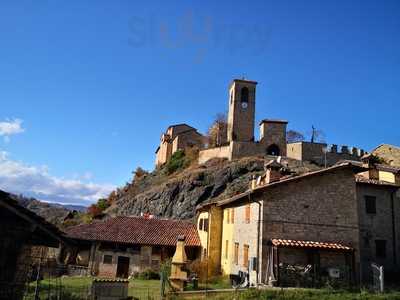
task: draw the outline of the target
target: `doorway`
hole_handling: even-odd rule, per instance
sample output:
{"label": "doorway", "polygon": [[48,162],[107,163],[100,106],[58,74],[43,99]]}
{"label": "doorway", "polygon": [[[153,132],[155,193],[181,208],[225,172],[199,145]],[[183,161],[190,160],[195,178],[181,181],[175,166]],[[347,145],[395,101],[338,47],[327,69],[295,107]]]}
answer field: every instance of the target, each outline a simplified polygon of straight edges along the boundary
{"label": "doorway", "polygon": [[118,256],[117,267],[117,277],[120,278],[128,278],[129,274],[129,264],[130,260],[129,257],[122,256]]}
{"label": "doorway", "polygon": [[280,151],[279,147],[275,144],[270,145],[267,149],[267,154],[270,155],[274,156],[278,156],[280,155]]}

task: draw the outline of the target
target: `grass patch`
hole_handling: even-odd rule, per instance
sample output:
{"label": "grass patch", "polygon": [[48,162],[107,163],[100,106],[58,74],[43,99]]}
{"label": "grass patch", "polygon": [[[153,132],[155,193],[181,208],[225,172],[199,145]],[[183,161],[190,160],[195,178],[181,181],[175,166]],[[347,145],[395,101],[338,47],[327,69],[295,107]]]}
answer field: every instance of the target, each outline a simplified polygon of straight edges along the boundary
{"label": "grass patch", "polygon": [[262,290],[250,289],[243,292],[240,292],[209,297],[206,299],[217,300],[227,299],[246,300],[251,300],[255,299],[264,300],[385,300],[394,300],[400,299],[400,292],[391,292],[383,294],[376,294],[365,292],[356,292],[336,291],[320,289],[278,289]]}
{"label": "grass patch", "polygon": [[[233,288],[228,277],[225,277],[222,276],[218,277],[212,278],[206,282],[201,282],[201,280],[198,284],[198,289],[196,290],[210,290],[225,289],[229,289]],[[189,283],[185,289],[185,290],[190,291],[194,291],[193,287],[191,283]]]}
{"label": "grass patch", "polygon": [[[231,293],[226,293],[219,295],[208,294],[206,299],[215,300],[233,299],[240,300],[251,300],[255,299],[260,300],[400,300],[400,292],[390,292],[382,294],[374,294],[366,291],[358,292],[352,292],[324,289],[297,289],[291,288],[283,289],[276,288],[265,290],[249,289],[243,292]],[[89,277],[63,277],[58,279],[45,279],[40,282],[40,299],[56,299],[55,294],[57,281],[62,284],[63,290],[63,300],[77,300],[86,299],[89,292],[93,278]],[[147,299],[156,300],[161,299],[160,294],[160,280],[131,279],[129,283],[129,290],[128,295],[140,299]],[[199,284],[199,289],[204,289],[213,290],[230,288],[229,281],[226,277],[220,277],[208,282],[207,287],[204,282]],[[29,285],[29,295],[33,297],[35,289],[35,281]],[[183,299],[176,296],[174,299]]]}
{"label": "grass patch", "polygon": [[[62,289],[63,300],[76,300],[87,299],[87,295],[89,294],[92,282],[94,278],[90,277],[80,277],[63,277],[56,279],[45,279],[41,281],[39,285],[40,294],[40,299],[56,299],[57,288],[59,291],[59,286],[61,283]],[[153,280],[131,279],[129,283],[128,294],[130,296],[141,299],[147,299],[156,300],[160,299],[160,280]],[[29,299],[33,299],[36,283],[32,282],[29,286],[28,291]]]}

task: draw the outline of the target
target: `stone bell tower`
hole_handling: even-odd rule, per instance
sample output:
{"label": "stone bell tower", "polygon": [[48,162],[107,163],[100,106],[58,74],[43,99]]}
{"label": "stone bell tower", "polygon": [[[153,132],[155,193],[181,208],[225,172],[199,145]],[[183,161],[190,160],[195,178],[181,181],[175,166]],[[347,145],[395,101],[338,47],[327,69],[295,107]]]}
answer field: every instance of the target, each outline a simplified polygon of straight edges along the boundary
{"label": "stone bell tower", "polygon": [[228,123],[227,138],[228,142],[234,141],[241,142],[250,142],[254,141],[255,107],[255,98],[257,82],[243,79],[234,79],[231,84],[229,90],[229,102]]}

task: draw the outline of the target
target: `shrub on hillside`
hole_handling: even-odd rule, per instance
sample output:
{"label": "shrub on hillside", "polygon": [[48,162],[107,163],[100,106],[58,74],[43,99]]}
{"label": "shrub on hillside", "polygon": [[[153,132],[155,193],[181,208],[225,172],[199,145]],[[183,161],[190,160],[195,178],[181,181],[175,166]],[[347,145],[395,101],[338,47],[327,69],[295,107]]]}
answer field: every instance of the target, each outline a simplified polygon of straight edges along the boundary
{"label": "shrub on hillside", "polygon": [[88,207],[87,212],[91,217],[96,217],[102,214],[102,210],[95,204],[92,204],[92,205]]}
{"label": "shrub on hillside", "polygon": [[197,147],[188,147],[185,151],[181,150],[176,151],[171,157],[171,159],[166,163],[165,168],[167,174],[169,175],[179,170],[185,169],[186,168],[197,161],[198,157],[198,153],[199,151]]}
{"label": "shrub on hillside", "polygon": [[184,168],[185,160],[185,152],[182,150],[178,150],[172,155],[170,160],[167,162],[165,167],[167,172],[167,174],[171,174],[175,172],[180,169]]}
{"label": "shrub on hillside", "polygon": [[135,171],[134,172],[133,171],[134,175],[133,181],[135,181],[139,179],[148,174],[149,174],[149,172],[140,167],[137,167]]}
{"label": "shrub on hillside", "polygon": [[108,202],[108,200],[103,198],[104,199],[99,199],[97,203],[97,207],[102,211],[103,211],[109,207],[110,206]]}

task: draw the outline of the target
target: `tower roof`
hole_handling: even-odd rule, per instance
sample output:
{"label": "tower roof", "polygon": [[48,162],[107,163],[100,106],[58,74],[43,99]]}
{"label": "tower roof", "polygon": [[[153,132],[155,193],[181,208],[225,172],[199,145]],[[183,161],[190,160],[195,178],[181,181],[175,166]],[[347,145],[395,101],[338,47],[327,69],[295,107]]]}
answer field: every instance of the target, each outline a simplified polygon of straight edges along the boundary
{"label": "tower roof", "polygon": [[278,123],[287,124],[288,122],[287,120],[277,119],[264,119],[260,121],[260,125],[264,123]]}
{"label": "tower roof", "polygon": [[258,83],[258,82],[250,80],[243,78],[241,79],[233,79],[231,83],[230,84],[231,87],[233,84],[233,83],[238,82],[244,83],[257,85]]}

